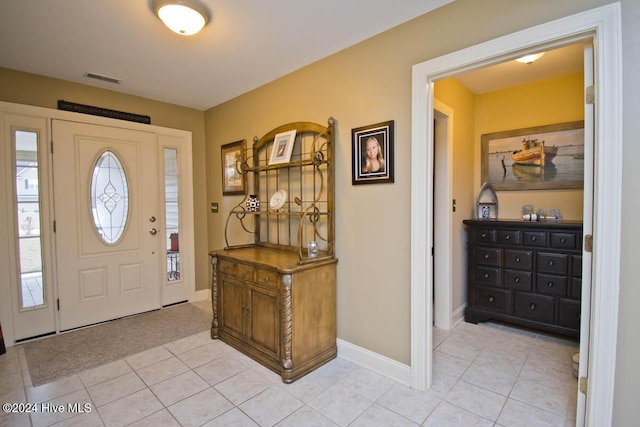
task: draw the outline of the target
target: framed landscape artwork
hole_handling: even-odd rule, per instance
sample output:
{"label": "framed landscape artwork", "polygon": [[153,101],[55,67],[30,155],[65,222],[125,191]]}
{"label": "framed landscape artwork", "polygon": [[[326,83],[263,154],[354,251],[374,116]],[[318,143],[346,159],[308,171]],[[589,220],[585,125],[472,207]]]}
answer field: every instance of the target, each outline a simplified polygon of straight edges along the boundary
{"label": "framed landscape artwork", "polygon": [[221,146],[222,169],[223,195],[242,195],[246,194],[246,174],[241,173],[241,168],[246,159],[246,141],[242,140],[227,144]]}
{"label": "framed landscape artwork", "polygon": [[534,190],[579,189],[583,188],[584,174],[584,121],[575,121],[485,134],[481,136],[481,181],[490,183],[495,190]]}

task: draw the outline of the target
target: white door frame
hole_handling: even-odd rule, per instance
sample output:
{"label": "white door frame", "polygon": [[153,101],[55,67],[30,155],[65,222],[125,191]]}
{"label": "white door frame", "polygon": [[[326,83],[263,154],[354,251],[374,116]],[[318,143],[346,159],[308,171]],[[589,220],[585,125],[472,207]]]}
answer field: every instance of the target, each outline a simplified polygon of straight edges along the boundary
{"label": "white door frame", "polygon": [[433,169],[433,82],[446,76],[510,59],[527,50],[533,50],[537,47],[559,45],[591,35],[595,44],[596,106],[594,161],[594,242],[592,275],[593,281],[590,335],[591,341],[589,356],[589,385],[586,420],[589,425],[610,425],[612,420],[618,319],[619,265],[621,227],[622,149],[622,83],[621,8],[619,2],[563,18],[505,36],[415,65],[413,69],[412,94],[411,285],[411,386],[419,390],[430,388],[432,361],[432,259],[427,254],[432,245],[433,203],[432,175]]}
{"label": "white door frame", "polygon": [[[180,180],[180,202],[181,216],[184,208],[184,220],[180,226],[180,248],[184,258],[181,264],[181,286],[188,296],[188,301],[196,300],[195,281],[193,204],[192,157],[192,133],[187,131],[112,119],[77,113],[0,101],[0,118],[8,114],[43,119],[57,119],[157,133],[162,147],[176,147],[182,150],[181,165],[185,172]],[[16,263],[0,263],[0,321],[6,346],[13,346],[15,342],[11,286],[19,279]],[[14,239],[14,224],[8,216],[12,207],[6,207],[7,200],[0,198],[0,239]],[[4,171],[6,159],[1,147],[11,143],[4,140],[7,132],[2,132],[2,126],[0,121],[0,163]],[[0,245],[0,255],[5,259],[16,259],[16,254],[10,245]],[[0,174],[0,188],[4,190],[12,187],[5,172]],[[57,297],[57,286],[52,282],[48,285],[54,288],[54,298]],[[51,140],[50,126],[47,134],[41,136]],[[163,286],[163,294],[168,291],[173,295],[173,291],[168,290],[169,286]],[[14,170],[15,165],[7,164],[8,171]],[[60,331],[56,314],[56,332]],[[51,194],[42,196],[44,202],[45,197],[52,198]]]}

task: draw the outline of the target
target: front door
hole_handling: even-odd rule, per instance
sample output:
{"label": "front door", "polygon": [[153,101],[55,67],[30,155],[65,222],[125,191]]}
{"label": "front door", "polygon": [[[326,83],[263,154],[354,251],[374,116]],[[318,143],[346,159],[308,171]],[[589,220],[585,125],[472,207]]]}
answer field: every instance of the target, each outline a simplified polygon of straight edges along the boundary
{"label": "front door", "polygon": [[60,327],[62,331],[159,308],[161,304],[161,276],[163,257],[160,224],[161,214],[158,182],[162,179],[159,166],[157,136],[152,133],[58,120],[52,120],[55,223],[55,239]]}

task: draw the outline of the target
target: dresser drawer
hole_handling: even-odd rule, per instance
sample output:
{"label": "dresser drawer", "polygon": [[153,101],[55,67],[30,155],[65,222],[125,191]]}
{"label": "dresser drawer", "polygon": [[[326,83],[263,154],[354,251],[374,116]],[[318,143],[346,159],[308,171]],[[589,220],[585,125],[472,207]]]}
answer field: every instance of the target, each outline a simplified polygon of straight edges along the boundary
{"label": "dresser drawer", "polygon": [[219,273],[224,275],[231,276],[245,280],[251,281],[255,279],[253,275],[254,271],[253,267],[247,265],[236,263],[231,262],[224,260],[220,260],[218,265],[218,269]]}
{"label": "dresser drawer", "polygon": [[236,272],[236,276],[244,280],[253,281],[254,279],[254,268],[251,266],[246,265],[242,264],[238,264],[237,267]]}
{"label": "dresser drawer", "polygon": [[505,249],[504,256],[504,268],[523,270],[531,271],[532,267],[532,263],[533,255],[532,251],[525,251]]}
{"label": "dresser drawer", "polygon": [[555,248],[564,249],[576,249],[578,244],[578,235],[575,233],[565,233],[553,232],[550,233],[551,247]]}
{"label": "dresser drawer", "polygon": [[475,262],[477,265],[494,266],[498,267],[501,265],[501,261],[502,249],[498,248],[491,248],[477,247],[475,251]]}
{"label": "dresser drawer", "polygon": [[501,271],[499,268],[483,267],[476,267],[475,272],[475,283],[492,286],[501,286]]}
{"label": "dresser drawer", "polygon": [[571,259],[572,267],[572,277],[576,277],[578,278],[582,277],[582,256],[580,255],[572,255]]}
{"label": "dresser drawer", "polygon": [[278,286],[278,275],[276,271],[258,268],[257,273],[257,278],[256,283],[265,286],[270,287],[276,289]]}
{"label": "dresser drawer", "polygon": [[567,274],[568,259],[568,255],[564,254],[551,253],[547,252],[537,252],[537,270],[541,272],[548,273],[563,275]]}
{"label": "dresser drawer", "polygon": [[487,229],[481,228],[479,229],[475,229],[472,234],[473,238],[473,242],[478,243],[496,243],[496,237],[497,233],[495,229]]}
{"label": "dresser drawer", "polygon": [[476,287],[476,307],[482,309],[494,312],[503,313],[507,314],[511,312],[511,306],[510,302],[511,298],[511,291],[501,289],[478,287]]}
{"label": "dresser drawer", "polygon": [[508,270],[504,269],[504,281],[503,283],[505,288],[523,291],[532,291],[532,273],[530,272],[514,270]]}
{"label": "dresser drawer", "polygon": [[571,281],[571,285],[569,297],[577,299],[581,299],[581,295],[582,281],[580,278],[572,278]]}
{"label": "dresser drawer", "polygon": [[561,326],[567,327],[572,329],[579,330],[580,326],[580,313],[581,311],[580,302],[571,300],[563,299],[559,299],[558,304],[558,324]]}
{"label": "dresser drawer", "polygon": [[223,274],[231,276],[235,276],[236,268],[236,263],[231,262],[224,260],[219,260],[218,263],[217,269],[219,274]]}
{"label": "dresser drawer", "polygon": [[524,318],[532,320],[551,323],[554,319],[554,297],[520,292],[516,292],[515,295],[515,308],[514,306],[515,315]]}
{"label": "dresser drawer", "polygon": [[524,231],[523,244],[528,246],[543,247],[547,246],[547,232],[529,231]]}
{"label": "dresser drawer", "polygon": [[537,274],[536,287],[536,292],[547,294],[561,296],[567,296],[567,276],[559,276],[543,274]]}
{"label": "dresser drawer", "polygon": [[498,243],[503,244],[516,245],[520,245],[522,242],[522,232],[519,230],[498,230]]}

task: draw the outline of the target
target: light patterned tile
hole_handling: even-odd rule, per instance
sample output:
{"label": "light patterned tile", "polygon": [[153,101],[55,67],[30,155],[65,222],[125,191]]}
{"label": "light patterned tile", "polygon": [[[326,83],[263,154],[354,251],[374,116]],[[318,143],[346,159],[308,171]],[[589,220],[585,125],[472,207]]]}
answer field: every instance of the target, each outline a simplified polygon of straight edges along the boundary
{"label": "light patterned tile", "polygon": [[120,360],[81,372],[79,376],[83,383],[87,387],[121,376],[132,371],[131,367],[126,364],[124,360]]}
{"label": "light patterned tile", "polygon": [[350,427],[369,427],[378,425],[378,426],[401,427],[417,427],[417,424],[375,403],[362,413],[353,423],[349,424]]}
{"label": "light patterned tile", "polygon": [[262,426],[266,425],[271,426],[276,424],[284,419],[301,407],[303,403],[291,395],[277,387],[271,387],[240,405],[239,408],[258,424]]}
{"label": "light patterned tile", "polygon": [[179,422],[182,426],[199,426],[206,423],[233,408],[232,404],[213,388],[207,388],[207,389],[168,407],[169,411]]}
{"label": "light patterned tile", "polygon": [[439,351],[433,351],[433,358],[432,360],[434,373],[442,374],[451,376],[455,378],[460,378],[466,370],[471,364],[471,362]]}
{"label": "light patterned tile", "polygon": [[497,421],[500,424],[506,427],[564,427],[566,419],[563,417],[526,404],[513,399],[508,399]]}
{"label": "light patterned tile", "polygon": [[461,408],[487,419],[494,421],[496,420],[506,400],[506,397],[493,392],[463,381],[459,381],[451,390],[445,398],[446,401]]}
{"label": "light patterned tile", "polygon": [[396,382],[372,371],[361,367],[358,367],[341,382],[342,385],[349,387],[371,400],[374,401],[396,384]]}
{"label": "light patterned tile", "polygon": [[231,426],[236,427],[257,427],[258,425],[245,414],[236,408],[234,408],[203,425],[202,427],[227,427]]}
{"label": "light patterned tile", "polygon": [[32,426],[29,414],[15,414],[7,414],[6,415],[0,414],[0,427],[30,427]]}
{"label": "light patterned tile", "polygon": [[94,408],[92,411],[76,415],[71,418],[62,421],[52,425],[55,427],[100,427],[105,426],[101,419],[98,413]]}
{"label": "light patterned tile", "polygon": [[415,390],[401,384],[397,384],[377,400],[377,403],[403,416],[416,423],[421,424],[435,408],[439,404],[441,400],[437,393],[429,390],[423,392]]}
{"label": "light patterned tile", "polygon": [[527,358],[528,354],[526,350],[506,350],[500,347],[496,348],[492,347],[483,349],[474,362],[476,364],[482,365],[491,369],[515,376],[519,374]]}
{"label": "light patterned tile", "polygon": [[45,401],[77,391],[85,389],[83,383],[78,375],[73,375],[53,382],[34,387],[26,387],[27,400],[32,403]]}
{"label": "light patterned tile", "polygon": [[0,377],[0,395],[7,393],[12,392],[18,389],[24,389],[23,376],[21,372],[11,374]]}
{"label": "light patterned tile", "polygon": [[473,363],[465,373],[462,378],[462,380],[505,396],[508,396],[514,385],[518,377]]}
{"label": "light patterned tile", "polygon": [[[39,405],[39,412],[31,414],[32,423],[34,427],[48,426],[73,417],[79,413],[72,411],[70,405],[89,410],[95,410],[91,403],[90,397],[84,389],[44,402]],[[90,406],[85,407],[86,404]]]}
{"label": "light patterned tile", "polygon": [[197,335],[192,335],[167,344],[164,346],[175,355],[178,355],[202,346],[206,345],[208,341],[206,341]]}
{"label": "light patterned tile", "polygon": [[308,405],[324,415],[339,425],[345,426],[352,422],[370,406],[373,404],[374,400],[367,397],[350,387],[348,387],[341,383],[339,383],[331,387],[309,402]]}
{"label": "light patterned tile", "polygon": [[217,384],[215,388],[235,405],[238,405],[261,392],[273,386],[273,384],[265,378],[252,370],[247,370]]}
{"label": "light patterned tile", "polygon": [[297,427],[301,426],[310,427],[337,427],[338,425],[333,422],[328,418],[321,414],[317,411],[307,405],[304,405],[293,413],[277,424],[277,427]]}
{"label": "light patterned tile", "polygon": [[550,412],[560,415],[564,417],[567,411],[569,400],[569,392],[564,389],[547,386],[527,379],[519,379],[514,386],[510,396],[512,398],[519,401],[544,410]]}
{"label": "light patterned tile", "polygon": [[192,371],[187,371],[183,373],[159,383],[149,387],[158,398],[165,406],[169,406],[190,396],[209,388],[209,386],[205,381]]}
{"label": "light patterned tile", "polygon": [[136,371],[136,372],[145,383],[150,386],[161,382],[185,372],[190,369],[176,357],[171,357],[171,358],[163,360],[154,364],[146,366]]}
{"label": "light patterned tile", "polygon": [[146,388],[145,384],[140,379],[133,371],[124,375],[87,388],[87,389],[94,403],[99,407],[116,400]]}
{"label": "light patterned tile", "polygon": [[192,369],[201,366],[218,358],[223,356],[225,353],[219,346],[210,343],[203,346],[192,349],[178,355],[178,358],[184,363]]}
{"label": "light patterned tile", "polygon": [[215,385],[235,375],[248,369],[247,365],[244,362],[233,355],[229,354],[225,354],[225,355],[195,369],[195,372],[211,385]]}
{"label": "light patterned tile", "polygon": [[127,425],[144,418],[163,409],[163,405],[153,394],[149,389],[145,389],[115,401],[99,408],[98,411],[107,426],[122,426]]}
{"label": "light patterned tile", "polygon": [[137,354],[125,358],[126,363],[127,363],[135,370],[137,370],[150,365],[169,358],[173,356],[171,352],[163,346],[153,348]]}
{"label": "light patterned tile", "polygon": [[443,401],[431,414],[423,425],[423,427],[492,427],[494,422],[467,411],[459,407]]}
{"label": "light patterned tile", "polygon": [[180,425],[176,419],[171,415],[167,409],[163,409],[157,412],[156,412],[129,425],[128,427],[180,427]]}

